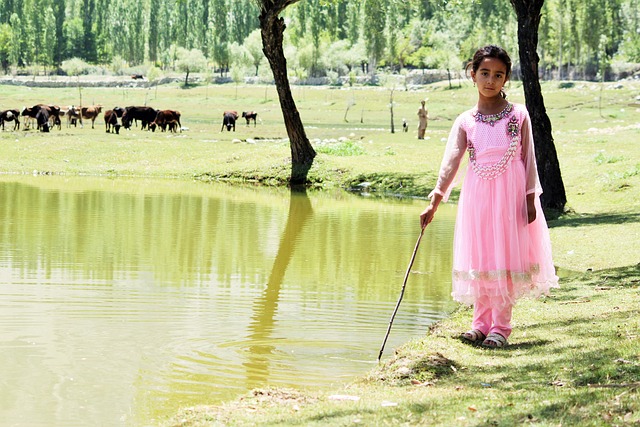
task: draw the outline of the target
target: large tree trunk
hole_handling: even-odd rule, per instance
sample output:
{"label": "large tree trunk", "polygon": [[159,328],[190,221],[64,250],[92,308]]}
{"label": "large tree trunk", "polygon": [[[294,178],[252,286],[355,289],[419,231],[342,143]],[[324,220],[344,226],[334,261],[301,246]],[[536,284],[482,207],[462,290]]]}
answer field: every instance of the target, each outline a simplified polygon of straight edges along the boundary
{"label": "large tree trunk", "polygon": [[553,139],[551,123],[546,111],[539,81],[538,68],[539,58],[537,53],[538,31],[541,16],[540,12],[545,0],[510,0],[516,12],[518,23],[518,33],[519,55],[527,109],[531,117],[536,154],[538,172],[543,190],[541,201],[543,208],[563,212],[567,200],[559,163]]}
{"label": "large tree trunk", "polygon": [[292,95],[287,74],[286,60],[283,48],[283,35],[286,27],[283,18],[278,16],[286,7],[299,0],[261,0],[261,6],[260,23],[264,54],[268,60],[273,73],[286,128],[290,142],[292,167],[290,179],[290,185],[298,185],[306,183],[308,171],[311,167],[316,154],[307,137]]}

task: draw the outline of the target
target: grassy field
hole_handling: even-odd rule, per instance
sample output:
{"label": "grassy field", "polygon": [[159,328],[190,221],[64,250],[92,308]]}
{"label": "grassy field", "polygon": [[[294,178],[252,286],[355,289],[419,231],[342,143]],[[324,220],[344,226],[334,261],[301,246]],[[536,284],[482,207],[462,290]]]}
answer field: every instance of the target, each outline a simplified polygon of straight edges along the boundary
{"label": "grassy field", "polygon": [[[366,378],[331,394],[286,390],[260,390],[245,398],[219,407],[187,409],[168,425],[523,425],[640,425],[640,341],[639,337],[640,263],[640,82],[626,81],[616,83],[544,82],[543,92],[550,117],[568,199],[567,213],[549,222],[556,265],[562,277],[560,290],[544,300],[524,301],[516,308],[511,348],[493,352],[461,344],[456,338],[469,322],[470,312],[463,308],[422,337],[400,349]],[[173,86],[145,89],[84,88],[81,93],[86,104],[100,103],[106,107],[147,104],[156,108],[181,110],[185,131],[178,134],[123,130],[120,135],[106,134],[101,119],[94,129],[66,128],[46,134],[30,131],[0,131],[0,173],[39,173],[149,177],[256,182],[269,185],[283,185],[289,173],[290,152],[274,86],[223,86],[184,88]],[[476,93],[467,81],[457,88],[441,82],[415,90],[394,89],[393,94],[396,133],[390,133],[390,88],[340,88],[293,87],[294,94],[306,131],[318,153],[309,177],[319,188],[350,188],[366,182],[370,191],[424,197],[434,185],[449,128],[457,114],[473,105]],[[44,102],[62,105],[78,104],[79,89],[44,89],[4,86],[1,110]],[[255,127],[239,122],[235,132],[220,132],[222,111],[230,109],[257,111],[262,121]],[[426,98],[430,119],[426,141],[416,140],[416,114],[420,99]],[[521,84],[514,81],[508,91],[510,101],[524,102]],[[408,118],[411,132],[401,133],[401,118]]]}

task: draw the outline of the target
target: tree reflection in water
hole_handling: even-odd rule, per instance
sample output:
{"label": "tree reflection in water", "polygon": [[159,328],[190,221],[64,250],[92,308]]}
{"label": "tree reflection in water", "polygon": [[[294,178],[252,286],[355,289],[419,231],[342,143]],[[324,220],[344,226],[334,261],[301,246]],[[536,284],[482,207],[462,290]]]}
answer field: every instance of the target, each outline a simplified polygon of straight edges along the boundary
{"label": "tree reflection in water", "polygon": [[290,200],[287,222],[281,238],[278,250],[266,287],[261,296],[254,304],[253,313],[249,327],[249,334],[248,339],[250,343],[248,361],[243,364],[247,370],[247,389],[252,389],[264,385],[269,379],[269,363],[273,361],[272,355],[275,349],[271,339],[275,324],[275,320],[283,278],[289,265],[305,225],[313,215],[312,206],[305,189],[291,189]]}

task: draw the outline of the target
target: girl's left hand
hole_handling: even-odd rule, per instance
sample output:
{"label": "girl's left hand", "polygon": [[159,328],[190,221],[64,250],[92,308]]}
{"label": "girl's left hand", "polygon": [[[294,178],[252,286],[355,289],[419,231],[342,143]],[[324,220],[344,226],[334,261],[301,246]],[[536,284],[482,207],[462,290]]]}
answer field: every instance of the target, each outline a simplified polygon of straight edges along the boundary
{"label": "girl's left hand", "polygon": [[528,194],[527,197],[527,209],[528,223],[530,224],[535,221],[536,217],[535,198],[535,194]]}

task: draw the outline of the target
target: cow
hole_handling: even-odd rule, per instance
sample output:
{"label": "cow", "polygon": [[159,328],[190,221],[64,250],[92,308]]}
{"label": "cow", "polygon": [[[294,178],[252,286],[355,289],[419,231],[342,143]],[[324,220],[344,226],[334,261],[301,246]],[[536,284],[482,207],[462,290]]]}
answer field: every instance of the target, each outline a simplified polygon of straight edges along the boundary
{"label": "cow", "polygon": [[5,122],[14,121],[14,126],[13,130],[19,130],[20,126],[20,119],[19,121],[20,111],[13,109],[8,110],[0,111],[0,125],[3,131],[5,130]]}
{"label": "cow", "polygon": [[154,121],[149,124],[149,130],[155,131],[156,126],[158,126],[162,129],[163,133],[168,127],[170,132],[176,132],[176,128],[180,128],[181,133],[182,131],[182,127],[180,121],[181,114],[179,111],[171,110],[161,110],[158,111]]}
{"label": "cow", "polygon": [[402,120],[402,128],[403,132],[408,132],[408,123],[404,117]]}
{"label": "cow", "polygon": [[257,114],[258,116],[257,112],[253,111],[250,111],[246,112],[242,112],[242,117],[246,119],[247,126],[249,126],[251,121],[252,119],[254,123],[254,127],[256,126]]}
{"label": "cow", "polygon": [[105,125],[107,134],[112,132],[118,134],[121,127],[121,125],[118,121],[118,117],[116,111],[112,110],[107,110],[104,114]]}
{"label": "cow", "polygon": [[115,113],[118,118],[122,118],[125,110],[124,108],[116,106],[116,107],[113,108],[114,113]]}
{"label": "cow", "polygon": [[226,126],[228,131],[232,131],[232,128],[235,133],[235,128],[236,122],[238,115],[237,111],[225,111],[223,114],[223,121],[221,129],[221,133],[223,131],[225,126]]}
{"label": "cow", "polygon": [[45,108],[39,108],[36,114],[35,118],[38,129],[42,132],[49,132],[51,127],[53,127],[50,122],[51,115],[49,109]]}
{"label": "cow", "polygon": [[84,107],[80,107],[81,116],[80,121],[81,127],[83,127],[82,119],[90,119],[92,124],[92,129],[94,129],[94,123],[99,114],[101,113],[102,107],[101,105],[94,105],[96,106]]}
{"label": "cow", "polygon": [[151,123],[156,119],[157,111],[151,107],[141,106],[129,106],[126,107],[122,116],[122,126],[126,129],[130,129],[132,124],[133,120],[141,120],[141,129],[143,130]]}
{"label": "cow", "polygon": [[30,129],[35,121],[35,118],[37,113],[39,109],[39,107],[23,107],[21,111],[21,115],[25,118],[24,122],[25,124],[25,129]]}
{"label": "cow", "polygon": [[38,129],[42,130],[43,126],[43,123],[37,122],[37,116],[40,111],[44,110],[47,112],[40,115],[41,119],[45,115],[50,122],[47,126],[47,130],[43,130],[43,131],[47,132],[55,126],[61,127],[60,121],[59,119],[60,107],[53,105],[38,104],[32,107],[23,107],[21,115],[25,117],[26,128],[30,128],[33,122],[35,121]]}
{"label": "cow", "polygon": [[67,125],[68,129],[72,124],[74,127],[78,127],[77,126],[78,121],[81,121],[80,112],[78,108],[73,105],[70,105],[65,113],[65,114],[67,121]]}

